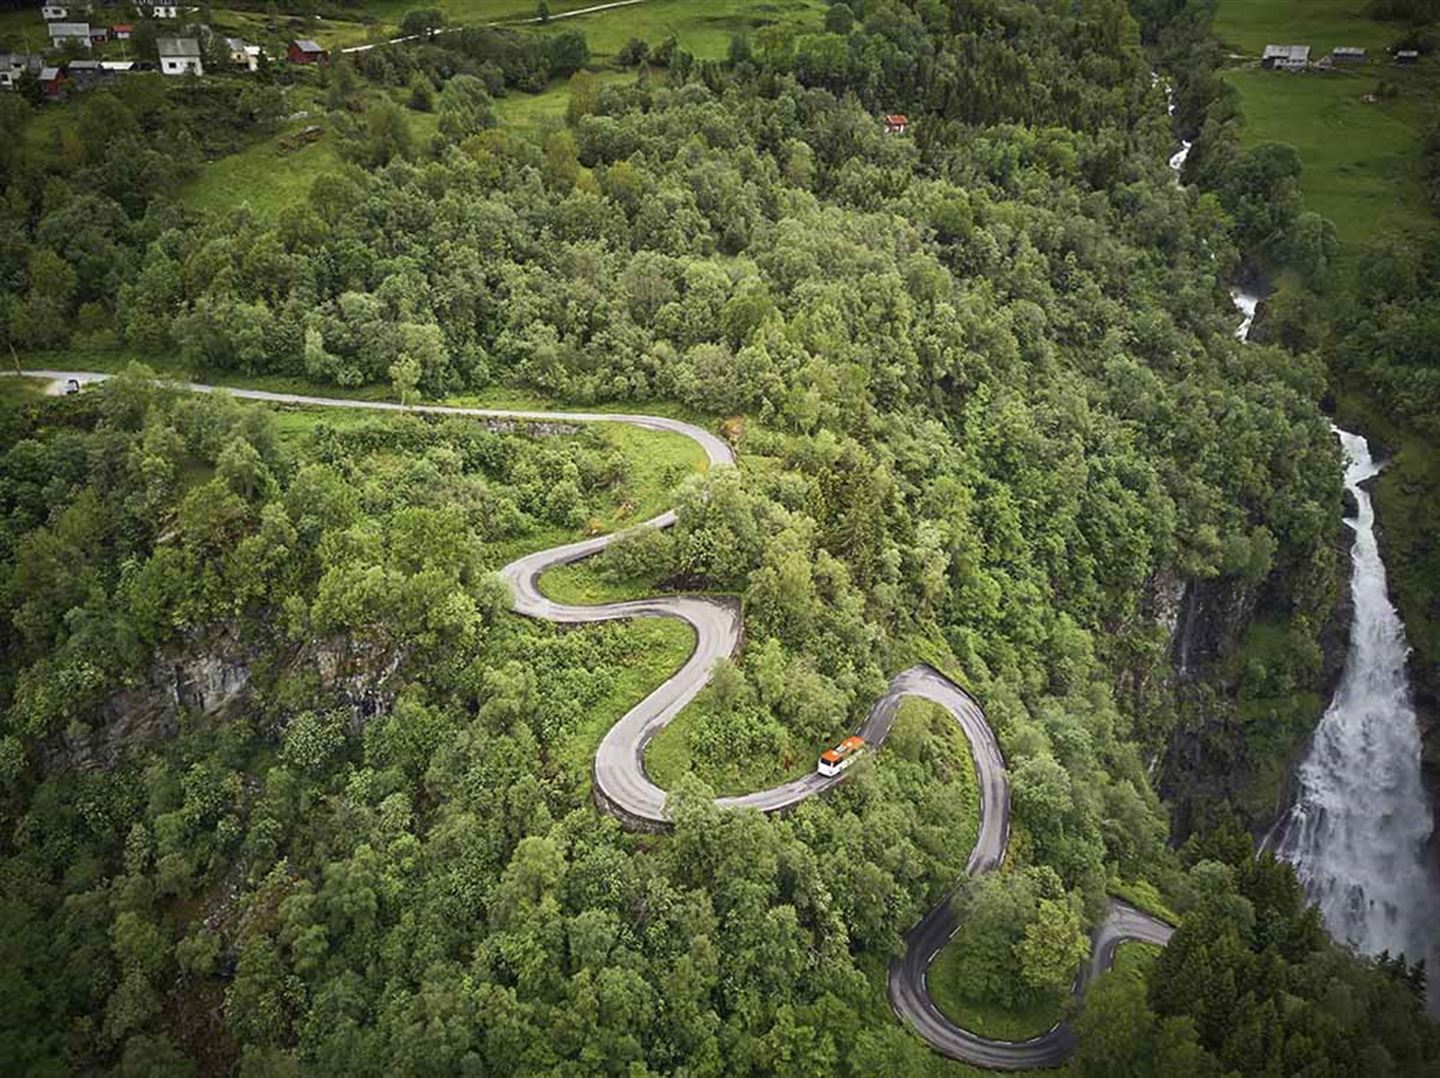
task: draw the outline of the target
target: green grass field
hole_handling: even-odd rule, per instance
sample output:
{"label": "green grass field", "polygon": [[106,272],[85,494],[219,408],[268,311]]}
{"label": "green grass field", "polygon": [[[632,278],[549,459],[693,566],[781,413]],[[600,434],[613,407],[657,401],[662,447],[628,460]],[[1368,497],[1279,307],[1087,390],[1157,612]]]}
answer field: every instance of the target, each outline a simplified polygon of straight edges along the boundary
{"label": "green grass field", "polygon": [[1411,92],[1391,101],[1365,102],[1363,96],[1375,89],[1375,75],[1345,72],[1293,74],[1248,68],[1226,72],[1225,78],[1240,91],[1245,119],[1244,144],[1280,141],[1295,146],[1303,162],[1301,185],[1307,207],[1333,220],[1342,243],[1353,244],[1390,229],[1410,230],[1433,227],[1420,186],[1420,142],[1423,133],[1424,109],[1417,82]]}
{"label": "green grass field", "polygon": [[[180,193],[180,202],[190,209],[224,213],[246,204],[261,217],[272,217],[287,206],[305,201],[316,177],[340,169],[343,164],[322,106],[309,107],[310,116],[285,124],[275,135],[210,163]],[[423,145],[437,129],[437,115],[405,110],[416,146]],[[312,124],[320,125],[324,132],[318,140],[287,152],[280,140]]]}
{"label": "green grass field", "polygon": [[[226,212],[248,204],[256,214],[269,218],[287,206],[305,201],[315,177],[338,169],[342,166],[333,135],[327,130],[319,140],[291,152],[283,152],[279,139],[316,120],[306,119],[287,124],[280,133],[243,150],[210,163],[181,193],[181,204],[196,210]],[[323,112],[317,121],[324,127]]]}
{"label": "green grass field", "polygon": [[774,23],[788,23],[804,29],[820,30],[826,5],[822,0],[646,0],[640,4],[554,21],[548,32],[576,29],[584,31],[593,57],[609,58],[635,36],[657,45],[673,33],[679,46],[697,57],[716,59],[726,55],[732,35],[752,33]]}
{"label": "green grass field", "polygon": [[[513,90],[504,97],[495,100],[495,112],[500,125],[521,135],[532,138],[548,129],[564,126],[566,109],[570,99],[570,80],[554,80],[543,92],[532,94]],[[602,85],[621,85],[633,83],[635,76],[633,71],[602,71],[587,74]]]}
{"label": "green grass field", "polygon": [[23,9],[0,11],[0,50],[38,52],[49,46],[48,32],[38,4],[27,4]]}
{"label": "green grass field", "polygon": [[1218,38],[1233,50],[1258,56],[1266,44],[1307,44],[1311,46],[1311,58],[1317,59],[1337,46],[1359,46],[1375,53],[1391,43],[1399,34],[1398,25],[1374,20],[1366,15],[1367,0],[1221,0],[1213,24]]}
{"label": "green grass field", "polygon": [[[1420,143],[1440,92],[1440,74],[1433,59],[1409,69],[1394,67],[1384,49],[1401,35],[1400,26],[1367,18],[1364,0],[1220,0],[1213,27],[1224,44],[1248,57],[1258,56],[1266,44],[1309,44],[1313,60],[1342,44],[1367,48],[1367,63],[1326,72],[1287,73],[1261,70],[1251,62],[1225,71],[1224,78],[1240,92],[1245,123],[1243,143],[1282,142],[1295,146],[1303,162],[1301,185],[1307,207],[1333,220],[1342,243],[1352,246],[1389,230],[1411,231],[1435,227],[1420,190]],[[1366,102],[1382,77],[1397,88],[1397,95]]]}

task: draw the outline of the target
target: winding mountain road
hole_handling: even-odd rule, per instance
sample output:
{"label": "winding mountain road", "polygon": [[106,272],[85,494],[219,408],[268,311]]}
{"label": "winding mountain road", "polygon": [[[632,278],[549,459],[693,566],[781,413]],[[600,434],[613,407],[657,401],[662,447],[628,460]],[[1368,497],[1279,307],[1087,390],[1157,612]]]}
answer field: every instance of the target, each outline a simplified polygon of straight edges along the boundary
{"label": "winding mountain road", "polygon": [[[596,800],[632,827],[662,831],[669,825],[665,792],[650,782],[643,765],[644,747],[708,684],[715,662],[734,653],[740,642],[740,605],[733,599],[680,595],[592,606],[560,604],[543,596],[538,581],[545,571],[598,554],[614,537],[600,536],[523,556],[500,572],[512,591],[514,611],[536,619],[573,624],[647,617],[679,618],[693,627],[696,649],[676,672],[621,718],[602,739],[593,768]],[[929,966],[960,925],[951,907],[952,891],[906,934],[905,955],[891,960],[887,992],[895,1013],[937,1052],[977,1066],[1000,1070],[1023,1070],[1059,1066],[1073,1053],[1074,1034],[1064,1022],[1025,1042],[996,1041],[962,1030],[941,1013],[929,995],[926,979]],[[941,705],[957,720],[968,739],[978,778],[981,816],[979,834],[966,866],[969,877],[993,871],[1002,863],[1009,837],[1010,789],[999,744],[976,701],[932,667],[920,665],[895,675],[856,733],[875,746],[884,742],[904,696],[920,696]],[[681,434],[700,444],[712,466],[734,466],[734,456],[728,444],[711,432],[679,420],[635,414],[556,412],[400,404],[226,388],[234,397],[282,404],[557,422],[619,422]],[[1112,902],[1106,917],[1094,928],[1091,960],[1078,972],[1072,990],[1075,995],[1111,964],[1116,946],[1128,939],[1165,945],[1173,930],[1166,924],[1123,903]],[[825,778],[814,772],[773,788],[717,801],[721,806],[781,813],[839,783],[843,777]],[[50,393],[63,393],[70,378],[85,383],[103,381],[107,374],[28,369],[18,374],[48,380]],[[675,522],[673,510],[647,521],[645,526],[666,527]],[[165,384],[198,392],[212,392],[225,387],[171,382]]]}

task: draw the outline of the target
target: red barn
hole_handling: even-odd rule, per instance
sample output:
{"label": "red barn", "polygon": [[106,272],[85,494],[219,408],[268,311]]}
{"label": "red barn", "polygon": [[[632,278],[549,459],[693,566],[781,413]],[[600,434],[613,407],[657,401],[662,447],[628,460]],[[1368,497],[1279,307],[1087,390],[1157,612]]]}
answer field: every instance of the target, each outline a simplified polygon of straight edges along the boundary
{"label": "red barn", "polygon": [[324,63],[328,58],[328,53],[315,41],[308,39],[298,39],[290,43],[287,50],[287,58],[289,62],[299,64],[309,64]]}
{"label": "red barn", "polygon": [[41,70],[38,81],[46,97],[50,99],[58,99],[64,95],[64,85],[67,79],[65,71],[57,66],[47,66]]}

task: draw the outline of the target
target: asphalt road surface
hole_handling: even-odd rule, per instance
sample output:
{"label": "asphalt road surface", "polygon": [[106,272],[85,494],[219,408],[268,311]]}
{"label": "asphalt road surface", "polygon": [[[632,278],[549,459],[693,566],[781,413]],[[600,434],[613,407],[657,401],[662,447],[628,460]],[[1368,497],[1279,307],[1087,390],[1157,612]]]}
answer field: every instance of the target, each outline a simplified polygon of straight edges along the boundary
{"label": "asphalt road surface", "polygon": [[[695,634],[696,648],[682,666],[609,729],[597,751],[593,774],[597,800],[632,827],[667,828],[666,793],[650,781],[642,765],[645,747],[708,683],[716,660],[733,655],[740,641],[740,607],[734,599],[693,596],[670,596],[592,606],[553,603],[540,592],[538,579],[546,570],[590,557],[604,549],[615,537],[601,536],[523,556],[500,570],[512,593],[516,613],[558,623],[584,623],[645,617],[672,617],[688,622]],[[1028,1042],[987,1040],[955,1025],[939,1011],[927,991],[928,966],[958,928],[950,893],[906,934],[906,952],[889,967],[888,992],[894,1012],[938,1053],[978,1066],[1002,1071],[1057,1067],[1074,1052],[1074,1034],[1064,1022]],[[1003,862],[1010,825],[1010,787],[998,743],[980,707],[968,694],[930,666],[916,666],[895,675],[856,733],[878,748],[891,729],[901,698],[913,694],[943,706],[961,726],[969,742],[976,769],[981,805],[981,826],[966,868],[971,877],[994,870]],[[619,422],[686,435],[702,447],[712,467],[734,466],[734,456],[726,441],[697,426],[668,418],[629,414],[552,412],[399,404],[227,388],[234,397],[282,404],[560,422]],[[1093,930],[1091,959],[1078,973],[1072,990],[1076,994],[1111,964],[1116,946],[1127,939],[1165,945],[1173,930],[1166,924],[1123,903],[1113,901],[1107,915]],[[844,780],[811,773],[770,789],[717,800],[722,807],[757,809],[768,814],[786,810]],[[29,369],[23,375],[49,380],[48,393],[63,393],[69,378],[85,383],[103,381],[107,374]],[[667,527],[676,521],[673,511],[647,521],[645,526]],[[217,387],[194,383],[168,383],[197,392],[213,392]]]}

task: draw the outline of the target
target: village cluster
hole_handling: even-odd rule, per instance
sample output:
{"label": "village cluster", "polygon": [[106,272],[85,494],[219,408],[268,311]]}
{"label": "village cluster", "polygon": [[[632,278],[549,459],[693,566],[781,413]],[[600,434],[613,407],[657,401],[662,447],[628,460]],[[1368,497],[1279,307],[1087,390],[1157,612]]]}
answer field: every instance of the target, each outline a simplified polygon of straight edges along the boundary
{"label": "village cluster", "polygon": [[[210,27],[194,20],[200,9],[182,4],[141,2],[130,7],[143,19],[168,31],[154,36],[154,54],[129,56],[130,49],[123,49],[121,58],[96,59],[84,56],[113,42],[128,43],[136,37],[136,23],[104,20],[106,9],[119,9],[119,5],[101,0],[65,4],[41,3],[50,48],[45,52],[0,52],[0,90],[16,90],[24,78],[34,78],[46,98],[58,99],[128,73],[157,72],[169,76],[204,76],[207,60],[213,69],[218,61],[234,71],[254,71],[269,58],[259,46],[235,37],[221,37],[222,49]],[[283,60],[297,65],[327,62],[329,52],[315,41],[301,38],[289,42]]]}
{"label": "village cluster", "polygon": [[[1366,49],[1352,46],[1335,47],[1330,53],[1312,61],[1310,57],[1310,45],[1278,45],[1270,44],[1265,46],[1260,65],[1263,69],[1292,71],[1327,70],[1341,65],[1366,63],[1367,54]],[[1400,49],[1393,52],[1393,62],[1399,66],[1410,66],[1419,60],[1419,51],[1412,49]]]}

